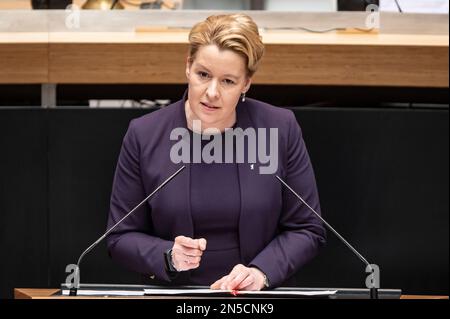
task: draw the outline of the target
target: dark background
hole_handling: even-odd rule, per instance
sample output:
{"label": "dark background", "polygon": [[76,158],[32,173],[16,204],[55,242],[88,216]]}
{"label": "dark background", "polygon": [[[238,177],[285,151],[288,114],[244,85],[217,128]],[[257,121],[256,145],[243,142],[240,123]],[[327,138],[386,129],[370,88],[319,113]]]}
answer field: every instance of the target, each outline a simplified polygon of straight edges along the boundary
{"label": "dark background", "polygon": [[[324,217],[371,262],[381,266],[381,288],[401,288],[404,294],[448,294],[449,238],[448,104],[441,107],[430,103],[448,103],[448,96],[439,89],[433,94],[423,89],[405,91],[384,89],[377,91],[371,88],[287,88],[278,95],[261,85],[253,88],[250,96],[279,105],[302,105],[293,109],[302,128],[316,174]],[[57,287],[66,280],[65,266],[76,262],[80,253],[105,231],[112,180],[122,140],[130,120],[151,111],[147,109],[97,109],[64,107],[56,109],[11,108],[2,106],[0,110],[0,297],[13,297],[13,287]],[[298,287],[364,287],[365,279],[364,266],[332,233],[328,232],[328,243],[317,258],[298,273],[296,280]],[[82,283],[140,283],[140,276],[119,267],[108,256],[103,242],[86,257],[81,266]],[[82,103],[83,93],[95,92],[95,96],[119,96],[121,91],[110,87],[93,87],[63,86],[58,88],[59,104]],[[13,104],[18,98],[7,85],[0,88],[1,96]],[[31,93],[20,95],[19,99],[32,101],[36,86],[23,86]],[[171,95],[180,97],[185,88],[173,87]],[[129,87],[124,89],[139,98],[140,89]],[[383,104],[382,100],[391,100],[388,96],[396,96],[398,104]],[[159,94],[164,95],[164,88],[159,88]]]}

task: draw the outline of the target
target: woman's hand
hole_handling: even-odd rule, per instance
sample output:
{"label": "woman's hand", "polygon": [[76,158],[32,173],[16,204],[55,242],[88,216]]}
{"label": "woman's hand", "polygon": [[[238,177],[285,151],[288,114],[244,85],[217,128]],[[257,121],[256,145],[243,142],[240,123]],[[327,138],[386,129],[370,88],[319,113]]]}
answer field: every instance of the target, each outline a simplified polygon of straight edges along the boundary
{"label": "woman's hand", "polygon": [[172,248],[172,261],[173,265],[177,271],[184,271],[197,268],[200,264],[202,254],[206,247],[207,242],[204,238],[198,239],[194,239],[187,237],[183,236],[179,236],[175,238],[174,244]]}
{"label": "woman's hand", "polygon": [[262,271],[256,268],[252,267],[246,267],[241,264],[237,264],[229,274],[223,277],[214,283],[210,287],[211,289],[232,290],[248,290],[257,291],[261,290],[264,286],[265,280],[265,276]]}

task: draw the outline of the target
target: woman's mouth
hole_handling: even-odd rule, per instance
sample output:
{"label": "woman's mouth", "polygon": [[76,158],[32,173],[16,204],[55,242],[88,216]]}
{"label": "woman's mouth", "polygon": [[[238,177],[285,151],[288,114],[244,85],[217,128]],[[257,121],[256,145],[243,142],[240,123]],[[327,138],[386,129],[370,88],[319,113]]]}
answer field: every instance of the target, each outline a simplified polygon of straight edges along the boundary
{"label": "woman's mouth", "polygon": [[214,111],[219,109],[220,108],[213,105],[201,102],[200,103],[203,107],[205,110],[210,111]]}

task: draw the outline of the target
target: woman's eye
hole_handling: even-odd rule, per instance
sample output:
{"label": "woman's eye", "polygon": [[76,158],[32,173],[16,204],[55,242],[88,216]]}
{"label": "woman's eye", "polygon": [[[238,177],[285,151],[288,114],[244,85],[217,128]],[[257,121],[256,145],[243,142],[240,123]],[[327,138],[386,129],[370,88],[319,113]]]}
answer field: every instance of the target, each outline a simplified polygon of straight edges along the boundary
{"label": "woman's eye", "polygon": [[233,81],[229,79],[226,79],[224,80],[225,84],[230,85],[234,84],[234,81]]}
{"label": "woman's eye", "polygon": [[199,73],[198,71],[198,75],[201,77],[199,78],[208,78],[209,74],[208,76],[208,73],[200,71]]}

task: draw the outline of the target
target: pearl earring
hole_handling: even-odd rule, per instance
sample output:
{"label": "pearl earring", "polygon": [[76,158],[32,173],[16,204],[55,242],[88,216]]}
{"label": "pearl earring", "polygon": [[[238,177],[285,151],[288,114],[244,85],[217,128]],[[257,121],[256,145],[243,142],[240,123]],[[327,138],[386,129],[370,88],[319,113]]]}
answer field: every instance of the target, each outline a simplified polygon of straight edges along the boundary
{"label": "pearl earring", "polygon": [[242,102],[245,102],[245,98],[246,98],[245,94],[247,93],[243,92],[242,95]]}

